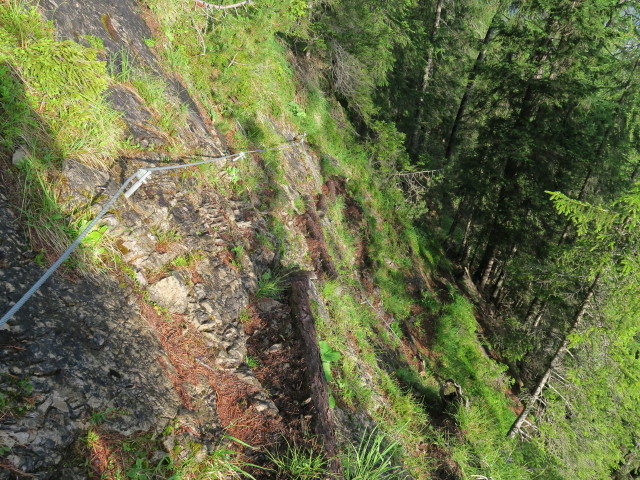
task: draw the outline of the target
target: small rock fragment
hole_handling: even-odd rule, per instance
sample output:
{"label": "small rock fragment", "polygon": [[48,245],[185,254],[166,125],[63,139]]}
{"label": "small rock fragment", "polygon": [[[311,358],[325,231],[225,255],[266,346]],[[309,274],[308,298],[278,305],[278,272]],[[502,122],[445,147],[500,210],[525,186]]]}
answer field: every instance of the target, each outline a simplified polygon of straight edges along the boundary
{"label": "small rock fragment", "polygon": [[187,303],[188,289],[181,277],[174,275],[160,280],[149,288],[149,299],[152,301],[174,313],[184,313],[187,307]]}
{"label": "small rock fragment", "polygon": [[13,165],[20,166],[18,165],[22,164],[29,154],[26,148],[26,146],[22,145],[21,144],[13,154],[12,157],[12,161]]}

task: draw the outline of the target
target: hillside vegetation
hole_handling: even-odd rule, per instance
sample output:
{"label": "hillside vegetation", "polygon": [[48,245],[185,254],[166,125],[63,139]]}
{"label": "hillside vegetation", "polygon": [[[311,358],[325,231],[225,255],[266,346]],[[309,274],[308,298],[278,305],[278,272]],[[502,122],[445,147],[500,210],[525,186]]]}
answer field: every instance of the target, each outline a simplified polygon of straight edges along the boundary
{"label": "hillside vegetation", "polygon": [[[2,191],[30,245],[26,262],[49,266],[88,224],[122,180],[139,168],[197,161],[243,151],[263,150],[226,163],[222,161],[158,176],[126,203],[113,208],[57,275],[76,285],[88,280],[115,286],[111,295],[126,297],[157,343],[158,354],[176,416],[123,428],[136,413],[110,403],[77,420],[78,433],[48,465],[23,462],[33,448],[10,434],[0,437],[0,479],[36,473],[94,478],[461,479],[525,480],[638,478],[640,466],[640,341],[638,280],[638,66],[640,62],[637,4],[615,0],[495,1],[403,0],[352,2],[337,0],[254,0],[226,6],[180,0],[122,1],[137,23],[128,25],[96,0],[88,0],[78,19],[84,31],[47,2],[4,0],[0,5],[0,144]],[[38,368],[1,369],[0,434],[41,411]],[[322,413],[306,374],[311,368],[302,334],[290,325],[296,319],[295,288],[304,276],[332,432],[323,438],[318,427]],[[2,254],[2,312],[22,293],[9,274],[20,267]],[[169,279],[188,293],[178,311],[156,292]],[[45,322],[49,311],[12,318],[7,329],[20,333],[22,321]],[[2,343],[13,347],[11,366],[20,359],[18,335]],[[196,308],[217,295],[204,321]],[[230,324],[241,338],[224,343]]]}

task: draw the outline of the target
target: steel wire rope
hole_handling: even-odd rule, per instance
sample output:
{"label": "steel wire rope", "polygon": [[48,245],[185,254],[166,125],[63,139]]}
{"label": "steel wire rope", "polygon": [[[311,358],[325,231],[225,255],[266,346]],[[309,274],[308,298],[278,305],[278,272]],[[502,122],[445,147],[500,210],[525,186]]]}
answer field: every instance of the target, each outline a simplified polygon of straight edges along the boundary
{"label": "steel wire rope", "polygon": [[[7,322],[51,276],[80,244],[84,238],[88,235],[98,222],[108,211],[123,192],[127,199],[147,180],[153,172],[161,172],[206,164],[221,160],[232,159],[235,161],[242,158],[247,154],[278,150],[283,150],[299,140],[302,143],[306,134],[303,135],[276,147],[247,151],[242,151],[234,154],[218,157],[212,157],[207,160],[183,164],[139,169],[130,176],[125,181],[96,216],[79,235],[54,264],[53,263],[40,278],[3,316],[0,320],[0,328],[6,324]],[[125,191],[136,178],[138,179],[125,193]],[[194,155],[202,158],[208,156],[202,155]]]}

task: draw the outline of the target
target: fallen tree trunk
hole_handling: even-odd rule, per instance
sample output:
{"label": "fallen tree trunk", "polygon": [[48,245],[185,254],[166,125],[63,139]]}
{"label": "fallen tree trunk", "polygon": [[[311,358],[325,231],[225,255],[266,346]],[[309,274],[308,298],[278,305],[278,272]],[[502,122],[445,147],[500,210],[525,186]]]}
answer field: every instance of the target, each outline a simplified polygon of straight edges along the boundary
{"label": "fallen tree trunk", "polygon": [[576,331],[582,319],[600,281],[601,274],[599,273],[593,280],[573,318],[570,327],[566,333],[562,343],[557,349],[551,359],[547,369],[538,383],[526,407],[517,418],[512,425],[507,435],[510,438],[514,437],[521,429],[533,407],[540,398],[553,372],[559,365],[566,350],[568,349],[570,341],[570,335]]}
{"label": "fallen tree trunk", "polygon": [[310,248],[315,269],[319,275],[323,271],[329,278],[334,279],[338,277],[338,273],[328,248],[325,236],[321,226],[320,219],[316,211],[313,200],[309,197],[306,198],[307,207],[306,211],[301,217],[304,221],[304,226],[307,231],[307,241]]}
{"label": "fallen tree trunk", "polygon": [[328,385],[324,373],[313,314],[311,308],[309,293],[309,272],[300,272],[290,277],[291,283],[289,301],[293,317],[304,345],[306,369],[305,378],[310,388],[312,403],[315,410],[314,430],[317,436],[322,439],[324,448],[329,462],[329,473],[340,475],[342,470],[338,456],[338,451],[329,403]]}

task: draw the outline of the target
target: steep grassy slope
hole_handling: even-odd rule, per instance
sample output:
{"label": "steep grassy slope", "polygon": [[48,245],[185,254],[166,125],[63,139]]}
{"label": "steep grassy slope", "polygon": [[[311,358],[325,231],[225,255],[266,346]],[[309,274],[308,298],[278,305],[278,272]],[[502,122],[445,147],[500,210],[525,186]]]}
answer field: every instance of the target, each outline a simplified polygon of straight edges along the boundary
{"label": "steep grassy slope", "polygon": [[[294,0],[268,5],[260,1],[231,13],[208,11],[170,0],[146,0],[141,6],[122,2],[132,20],[98,2],[88,2],[74,24],[72,11],[40,7],[52,23],[43,23],[37,10],[19,2],[4,2],[0,7],[3,104],[2,145],[9,198],[22,206],[20,222],[29,231],[37,262],[49,263],[96,211],[98,186],[109,192],[131,167],[196,159],[206,155],[277,146],[284,148],[248,156],[236,163],[190,170],[145,187],[133,208],[121,205],[65,271],[77,282],[82,274],[111,279],[141,314],[156,339],[154,355],[160,356],[175,407],[154,423],[131,426],[126,419],[131,413],[105,404],[93,406],[92,416],[79,420],[63,456],[73,474],[107,478],[217,478],[250,475],[263,478],[323,478],[326,466],[320,440],[309,433],[317,412],[304,410],[309,393],[295,369],[306,369],[286,301],[288,273],[295,269],[315,272],[309,289],[332,406],[331,415],[345,478],[438,478],[555,479],[554,462],[533,444],[523,446],[503,438],[520,405],[510,394],[505,369],[488,356],[479,336],[473,306],[453,280],[433,226],[418,217],[426,207],[409,203],[392,174],[403,157],[403,139],[391,125],[378,124],[368,139],[358,137],[340,104],[323,90],[323,66],[312,56],[295,56],[284,37],[311,34],[305,28],[306,3]],[[21,422],[40,402],[38,396],[14,385],[0,396],[4,426]],[[20,462],[26,454],[13,435],[13,441],[0,446],[6,468],[43,471],[42,465]],[[462,386],[469,407],[443,403],[438,390],[449,377]],[[3,384],[32,381],[34,371],[4,371]],[[29,152],[27,161],[14,167],[9,160],[20,146]],[[172,289],[185,292],[181,308],[166,299]],[[73,172],[87,168],[97,177],[92,184],[84,172],[75,186]],[[3,306],[16,299],[8,278]],[[54,39],[55,27],[62,38],[77,36],[77,41]],[[9,327],[20,330],[20,318]]]}

